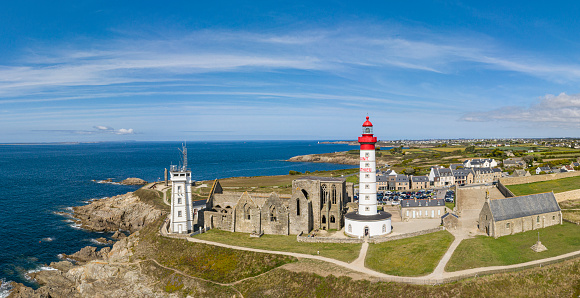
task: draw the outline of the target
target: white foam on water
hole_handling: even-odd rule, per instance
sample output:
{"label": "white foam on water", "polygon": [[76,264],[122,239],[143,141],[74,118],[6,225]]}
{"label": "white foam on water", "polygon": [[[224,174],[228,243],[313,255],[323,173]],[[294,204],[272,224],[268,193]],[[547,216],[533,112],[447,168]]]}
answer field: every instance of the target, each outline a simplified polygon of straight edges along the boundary
{"label": "white foam on water", "polygon": [[38,272],[48,270],[57,270],[57,269],[47,266],[41,266],[35,269],[28,270],[24,275],[24,277],[28,280],[32,281],[33,280],[30,276],[29,274]]}
{"label": "white foam on water", "polygon": [[42,238],[42,241],[49,242],[55,241],[53,240],[56,238],[50,237],[45,237],[47,238]]}
{"label": "white foam on water", "polygon": [[82,227],[81,223],[78,223],[73,221],[69,226],[72,228],[77,229],[81,229],[81,225]]}
{"label": "white foam on water", "polygon": [[11,284],[10,284],[11,282],[4,279],[0,279],[0,298],[5,298],[9,295],[12,288]]}

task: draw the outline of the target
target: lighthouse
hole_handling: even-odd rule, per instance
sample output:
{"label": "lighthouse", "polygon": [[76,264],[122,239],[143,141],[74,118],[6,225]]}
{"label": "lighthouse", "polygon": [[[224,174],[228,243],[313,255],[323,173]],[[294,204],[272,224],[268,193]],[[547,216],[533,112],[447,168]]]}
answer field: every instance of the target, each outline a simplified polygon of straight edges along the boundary
{"label": "lighthouse", "polygon": [[373,125],[369,120],[368,115],[362,126],[362,135],[358,139],[360,146],[359,192],[358,211],[347,213],[345,216],[345,233],[350,236],[359,237],[373,237],[387,234],[391,232],[391,215],[390,213],[377,210],[377,200],[375,146],[377,139],[373,134]]}
{"label": "lighthouse", "polygon": [[187,166],[187,149],[184,145],[181,150],[183,157],[182,165],[179,167],[175,165],[171,165],[170,172],[172,184],[171,201],[170,226],[170,233],[189,233],[193,231],[194,223],[194,215],[192,205],[191,184],[192,186],[191,173]]}

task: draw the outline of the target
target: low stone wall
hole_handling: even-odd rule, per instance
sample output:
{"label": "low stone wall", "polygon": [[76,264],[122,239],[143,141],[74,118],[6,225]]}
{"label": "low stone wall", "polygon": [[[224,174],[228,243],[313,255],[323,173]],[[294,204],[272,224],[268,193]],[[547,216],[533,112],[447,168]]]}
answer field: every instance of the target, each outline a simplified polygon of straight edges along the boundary
{"label": "low stone wall", "polygon": [[375,243],[373,244],[379,243],[397,240],[408,238],[436,232],[443,230],[445,229],[441,226],[436,228],[419,231],[411,233],[402,234],[388,237],[384,237],[374,238],[369,239],[369,243]]}
{"label": "low stone wall", "polygon": [[302,236],[302,232],[300,235],[297,235],[297,241],[299,242],[312,243],[363,243],[365,239],[361,238],[344,238],[322,237],[312,237]]}
{"label": "low stone wall", "polygon": [[558,203],[559,202],[569,200],[580,199],[580,189],[575,189],[577,190],[573,190],[559,193],[555,193],[554,195]]}
{"label": "low stone wall", "polygon": [[512,177],[500,178],[500,182],[504,185],[510,185],[530,183],[537,182],[546,181],[564,178],[571,177],[580,176],[580,171],[573,171],[575,172],[556,173],[552,174],[534,175],[526,177]]}
{"label": "low stone wall", "polygon": [[497,185],[498,190],[502,193],[503,196],[507,198],[509,197],[513,197],[515,196],[509,189],[504,186],[500,180]]}
{"label": "low stone wall", "polygon": [[[300,235],[297,235],[297,242],[318,243],[363,243],[365,238],[344,238],[322,237],[310,237],[302,236],[302,232]],[[436,228],[409,233],[391,236],[384,236],[373,238],[368,239],[368,242],[373,244],[402,239],[413,237],[436,232],[444,230],[444,227],[438,227]]]}

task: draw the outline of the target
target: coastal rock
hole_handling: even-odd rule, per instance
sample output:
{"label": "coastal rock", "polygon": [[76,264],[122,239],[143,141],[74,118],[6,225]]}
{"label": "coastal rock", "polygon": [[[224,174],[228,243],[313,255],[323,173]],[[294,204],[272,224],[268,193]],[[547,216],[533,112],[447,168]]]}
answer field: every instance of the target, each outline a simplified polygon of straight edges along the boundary
{"label": "coastal rock", "polygon": [[117,240],[119,240],[123,238],[127,237],[123,232],[117,231],[110,237]]}
{"label": "coastal rock", "polygon": [[350,165],[357,165],[360,163],[358,155],[348,156],[350,155],[336,155],[314,154],[308,155],[302,155],[293,157],[287,160],[293,162],[303,162],[326,163],[345,164]]}
{"label": "coastal rock", "polygon": [[63,272],[66,272],[75,266],[70,262],[68,261],[61,261],[59,262],[54,262],[50,263],[50,267],[54,268]]}
{"label": "coastal rock", "polygon": [[101,244],[108,245],[113,244],[114,242],[114,241],[106,239],[107,238],[101,237],[96,239],[95,240],[95,241]]}
{"label": "coastal rock", "polygon": [[151,206],[140,201],[137,196],[131,192],[126,194],[102,199],[96,200],[86,205],[73,208],[73,216],[80,220],[82,228],[97,231],[110,231],[127,230],[131,232],[137,231],[147,224],[151,223],[164,214],[162,211],[156,209]]}
{"label": "coastal rock", "polygon": [[79,262],[87,262],[98,259],[104,259],[108,258],[108,255],[111,250],[109,247],[105,247],[98,252],[96,247],[87,246],[71,255],[62,254],[66,258],[72,259]]}
{"label": "coastal rock", "polygon": [[120,182],[121,184],[126,185],[143,185],[147,184],[147,181],[144,180],[139,178],[128,178]]}

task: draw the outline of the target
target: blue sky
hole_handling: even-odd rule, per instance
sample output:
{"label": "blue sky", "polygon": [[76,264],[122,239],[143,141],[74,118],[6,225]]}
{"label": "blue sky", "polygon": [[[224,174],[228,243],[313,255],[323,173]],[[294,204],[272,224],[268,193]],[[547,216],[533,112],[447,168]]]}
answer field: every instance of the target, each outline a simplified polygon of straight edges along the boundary
{"label": "blue sky", "polygon": [[0,143],[22,142],[99,141],[136,140],[151,141],[174,140],[207,141],[216,140],[355,139],[367,113],[375,126],[375,134],[381,139],[524,137],[579,137],[580,120],[580,7],[571,1],[561,2],[497,1],[480,5],[469,2],[445,1],[420,2],[394,1],[365,2],[291,1],[250,1],[245,4],[235,1],[2,1],[0,8]]}

